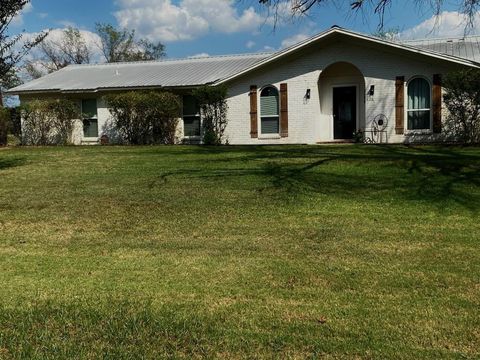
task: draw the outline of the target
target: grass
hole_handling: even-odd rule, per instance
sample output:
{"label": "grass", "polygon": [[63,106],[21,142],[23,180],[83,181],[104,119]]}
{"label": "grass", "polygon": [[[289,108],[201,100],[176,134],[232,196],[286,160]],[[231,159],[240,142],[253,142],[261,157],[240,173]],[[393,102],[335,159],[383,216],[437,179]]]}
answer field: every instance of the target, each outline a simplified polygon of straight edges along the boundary
{"label": "grass", "polygon": [[0,150],[0,359],[35,359],[226,358],[474,359],[480,357],[480,148],[434,147],[329,146],[313,147],[239,147],[211,148],[193,147],[107,147],[13,148]]}

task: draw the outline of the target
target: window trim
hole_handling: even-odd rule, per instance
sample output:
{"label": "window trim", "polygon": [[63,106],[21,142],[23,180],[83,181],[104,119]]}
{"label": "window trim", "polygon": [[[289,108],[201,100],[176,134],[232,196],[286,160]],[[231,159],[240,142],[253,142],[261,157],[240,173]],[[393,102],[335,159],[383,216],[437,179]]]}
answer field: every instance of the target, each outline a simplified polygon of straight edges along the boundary
{"label": "window trim", "polygon": [[[88,141],[97,140],[99,139],[100,135],[99,121],[98,110],[98,99],[96,98],[82,98],[84,99],[80,99],[81,118],[82,126],[82,140]],[[83,102],[87,100],[95,100],[96,106],[96,115],[95,117],[91,117],[89,118],[83,117]],[[96,120],[97,122],[97,136],[95,137],[89,137],[85,136],[84,125],[83,125],[85,120]]]}
{"label": "window trim", "polygon": [[[433,86],[432,81],[425,76],[419,75],[415,75],[408,80],[405,84],[405,97],[404,101],[405,109],[405,113],[404,132],[406,135],[411,134],[423,134],[428,135],[433,133]],[[414,79],[423,79],[428,83],[430,91],[429,90],[430,100],[430,108],[420,109],[409,109],[409,96],[408,92],[409,86]],[[409,112],[413,112],[415,111],[429,111],[430,116],[429,123],[430,128],[422,129],[408,129],[409,123]]]}
{"label": "window trim", "polygon": [[[200,108],[199,106],[198,113],[194,114],[185,114],[184,111],[184,99],[186,96],[190,96],[194,97],[190,94],[186,94],[182,95],[182,115],[181,113],[182,125],[183,139],[188,140],[198,140],[202,138],[202,118]],[[200,121],[200,130],[199,135],[189,136],[185,135],[185,127],[184,118],[187,117],[198,117]]]}
{"label": "window trim", "polygon": [[[278,87],[272,84],[268,84],[261,87],[258,91],[258,105],[259,103],[258,110],[259,119],[258,134],[258,139],[262,140],[263,139],[281,139],[281,112],[281,100],[280,91]],[[268,116],[262,116],[262,112],[261,99],[262,98],[261,93],[268,88],[272,88],[276,90],[278,98],[278,116],[277,114],[278,122],[278,133],[262,133],[262,118]],[[273,117],[272,115],[267,117]]]}

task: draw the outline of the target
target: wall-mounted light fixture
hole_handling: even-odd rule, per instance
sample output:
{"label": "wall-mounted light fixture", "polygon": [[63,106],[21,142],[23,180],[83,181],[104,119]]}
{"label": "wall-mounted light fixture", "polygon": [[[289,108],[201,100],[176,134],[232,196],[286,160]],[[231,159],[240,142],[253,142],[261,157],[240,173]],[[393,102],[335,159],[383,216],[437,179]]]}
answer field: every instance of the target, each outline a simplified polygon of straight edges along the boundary
{"label": "wall-mounted light fixture", "polygon": [[311,97],[311,89],[308,89],[306,90],[305,99],[309,100]]}
{"label": "wall-mounted light fixture", "polygon": [[375,85],[371,85],[371,86],[368,92],[368,95],[373,97],[375,93]]}

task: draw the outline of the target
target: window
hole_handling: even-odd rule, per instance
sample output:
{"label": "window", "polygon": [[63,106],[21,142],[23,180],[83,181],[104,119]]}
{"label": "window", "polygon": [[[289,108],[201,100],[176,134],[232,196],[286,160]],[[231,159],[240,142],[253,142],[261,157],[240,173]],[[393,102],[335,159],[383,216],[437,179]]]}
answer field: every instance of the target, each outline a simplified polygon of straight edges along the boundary
{"label": "window", "polygon": [[261,91],[260,98],[260,104],[261,110],[260,114],[261,120],[261,134],[279,134],[280,131],[279,126],[279,94],[277,89],[272,86],[268,86]]}
{"label": "window", "polygon": [[429,82],[422,78],[415,78],[408,83],[408,103],[407,107],[408,119],[408,130],[431,130],[431,90]]}
{"label": "window", "polygon": [[200,109],[198,104],[195,98],[191,95],[187,95],[183,97],[183,112],[184,134],[185,137],[199,137],[201,134],[201,124]]}
{"label": "window", "polygon": [[83,127],[83,129],[85,138],[94,138],[98,137],[98,127],[97,104],[97,99],[83,99],[82,102]]}

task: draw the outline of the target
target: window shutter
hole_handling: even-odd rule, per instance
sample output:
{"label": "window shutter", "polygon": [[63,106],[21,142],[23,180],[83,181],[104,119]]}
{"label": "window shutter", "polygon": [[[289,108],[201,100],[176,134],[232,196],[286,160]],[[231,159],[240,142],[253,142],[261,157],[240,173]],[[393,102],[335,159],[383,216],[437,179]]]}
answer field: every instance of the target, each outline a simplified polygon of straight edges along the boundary
{"label": "window shutter", "polygon": [[281,85],[280,83],[280,105],[281,109],[280,114],[280,125],[281,137],[288,137],[288,86],[286,83],[282,83]]}
{"label": "window shutter", "polygon": [[433,133],[441,133],[442,129],[442,80],[440,74],[435,74],[433,77],[433,92],[432,90],[433,97],[432,101],[433,113]]}
{"label": "window shutter", "polygon": [[395,101],[396,115],[396,123],[395,127],[397,136],[404,133],[404,123],[405,111],[404,107],[405,97],[405,76],[398,76],[395,83],[396,89],[396,97]]}
{"label": "window shutter", "polygon": [[251,129],[251,133],[250,131],[251,138],[257,138],[258,136],[258,119],[257,98],[257,86],[255,85],[251,85],[250,88],[250,94],[249,92],[250,100],[250,115]]}

